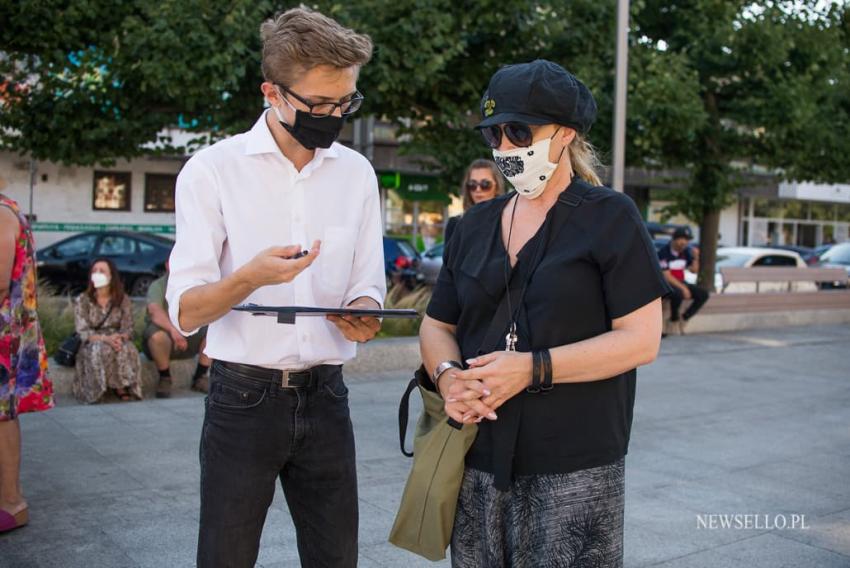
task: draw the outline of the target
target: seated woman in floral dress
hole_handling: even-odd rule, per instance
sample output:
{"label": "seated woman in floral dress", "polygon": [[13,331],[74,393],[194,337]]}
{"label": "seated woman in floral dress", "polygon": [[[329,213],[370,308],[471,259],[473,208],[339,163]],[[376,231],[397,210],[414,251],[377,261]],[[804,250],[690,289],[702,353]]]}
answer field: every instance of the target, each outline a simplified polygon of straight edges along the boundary
{"label": "seated woman in floral dress", "polygon": [[75,318],[76,330],[82,341],[76,360],[76,373],[73,389],[76,398],[85,403],[98,402],[109,388],[123,401],[142,399],[140,356],[133,342],[133,317],[131,300],[124,292],[120,277],[113,263],[107,259],[98,259],[91,267],[88,288],[77,299],[75,307]]}

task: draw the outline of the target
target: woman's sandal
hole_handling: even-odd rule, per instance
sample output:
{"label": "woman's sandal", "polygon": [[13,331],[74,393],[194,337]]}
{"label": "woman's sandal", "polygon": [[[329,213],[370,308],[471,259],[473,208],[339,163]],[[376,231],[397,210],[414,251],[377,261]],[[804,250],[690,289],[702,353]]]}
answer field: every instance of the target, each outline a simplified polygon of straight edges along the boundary
{"label": "woman's sandal", "polygon": [[0,509],[0,534],[22,527],[28,524],[28,508],[25,508],[13,515],[5,510]]}

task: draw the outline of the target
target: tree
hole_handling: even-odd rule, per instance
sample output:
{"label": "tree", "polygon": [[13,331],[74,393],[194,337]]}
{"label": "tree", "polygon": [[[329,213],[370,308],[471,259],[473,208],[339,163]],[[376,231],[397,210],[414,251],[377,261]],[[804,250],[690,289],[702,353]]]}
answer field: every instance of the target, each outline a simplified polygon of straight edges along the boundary
{"label": "tree", "polygon": [[[86,165],[153,152],[184,152],[167,139],[156,140],[162,129],[178,126],[199,132],[222,132],[251,124],[260,103],[256,94],[259,72],[259,23],[272,9],[267,1],[139,0],[128,2],[33,0],[0,0],[0,131],[0,147],[31,155],[35,160],[49,160],[69,164]],[[253,93],[253,101],[248,101],[247,92]]]}
{"label": "tree", "polygon": [[825,7],[813,0],[804,2],[704,0],[642,0],[634,6],[634,38],[654,50],[676,55],[696,76],[697,84],[681,84],[683,97],[699,101],[704,119],[689,133],[694,142],[673,148],[667,147],[662,158],[685,164],[692,171],[687,191],[678,192],[674,209],[700,223],[702,252],[700,283],[705,289],[713,289],[720,210],[729,203],[738,184],[740,173],[753,165],[769,166],[782,178],[827,182],[846,181],[850,176],[850,166],[844,157],[850,150],[850,70],[848,8],[838,3]]}

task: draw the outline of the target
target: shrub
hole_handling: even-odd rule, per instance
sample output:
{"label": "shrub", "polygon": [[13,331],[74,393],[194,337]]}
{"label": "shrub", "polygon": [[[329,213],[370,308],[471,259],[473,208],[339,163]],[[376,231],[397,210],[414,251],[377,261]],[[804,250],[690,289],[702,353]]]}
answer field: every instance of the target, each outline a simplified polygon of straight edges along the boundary
{"label": "shrub", "polygon": [[426,286],[421,286],[412,291],[407,290],[404,285],[395,285],[389,291],[385,300],[385,308],[390,309],[416,309],[421,315],[414,319],[398,319],[388,318],[384,319],[379,337],[417,336],[421,322],[431,296],[431,288]]}

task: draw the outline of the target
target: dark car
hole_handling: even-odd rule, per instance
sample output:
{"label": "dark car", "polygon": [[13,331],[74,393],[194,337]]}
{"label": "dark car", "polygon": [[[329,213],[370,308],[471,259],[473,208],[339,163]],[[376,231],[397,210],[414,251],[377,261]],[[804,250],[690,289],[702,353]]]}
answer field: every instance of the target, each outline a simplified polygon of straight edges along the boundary
{"label": "dark car", "polygon": [[152,234],[114,231],[86,232],[70,237],[39,250],[37,254],[39,276],[58,288],[61,292],[78,293],[87,287],[89,270],[94,260],[101,257],[108,258],[114,262],[124,283],[125,288],[131,296],[144,296],[152,282],[166,272],[165,265],[174,243],[171,239]]}
{"label": "dark car", "polygon": [[412,244],[404,238],[384,236],[383,240],[385,264],[385,270],[388,288],[394,284],[403,283],[408,289],[413,289],[424,281],[424,276],[420,270],[421,257]]}

